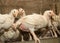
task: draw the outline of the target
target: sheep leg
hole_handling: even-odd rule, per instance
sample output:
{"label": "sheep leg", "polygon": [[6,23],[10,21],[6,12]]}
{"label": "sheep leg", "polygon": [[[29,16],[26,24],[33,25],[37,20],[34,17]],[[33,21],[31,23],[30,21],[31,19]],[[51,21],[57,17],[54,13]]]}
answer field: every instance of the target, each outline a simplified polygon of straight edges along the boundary
{"label": "sheep leg", "polygon": [[37,37],[34,32],[35,31],[31,31],[30,29],[30,33],[32,34],[35,41],[35,43],[40,43],[39,37],[38,39]]}

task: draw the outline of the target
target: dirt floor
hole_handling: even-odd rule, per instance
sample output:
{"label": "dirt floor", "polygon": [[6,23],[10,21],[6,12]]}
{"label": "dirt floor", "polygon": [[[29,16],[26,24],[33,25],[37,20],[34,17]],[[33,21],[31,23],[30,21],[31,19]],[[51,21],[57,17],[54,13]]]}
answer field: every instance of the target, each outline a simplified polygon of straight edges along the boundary
{"label": "dirt floor", "polygon": [[[41,43],[60,43],[60,38],[49,38],[45,39],[40,39],[41,41]],[[22,42],[6,42],[9,43],[34,43],[34,41],[24,41]]]}

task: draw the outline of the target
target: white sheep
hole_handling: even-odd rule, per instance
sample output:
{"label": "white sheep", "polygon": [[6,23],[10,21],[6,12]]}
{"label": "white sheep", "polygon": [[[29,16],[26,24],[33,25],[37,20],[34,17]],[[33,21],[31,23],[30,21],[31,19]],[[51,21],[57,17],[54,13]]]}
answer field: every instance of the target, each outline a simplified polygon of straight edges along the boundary
{"label": "white sheep", "polygon": [[34,14],[25,16],[21,18],[13,25],[16,30],[16,28],[19,24],[21,26],[19,28],[24,31],[30,32],[32,34],[35,41],[35,43],[37,43],[37,41],[40,43],[39,37],[38,39],[34,32],[35,31],[39,29],[37,28],[42,28],[48,26],[52,25],[51,24],[50,17],[53,17],[51,16],[55,15],[53,11],[52,10],[48,10],[46,11],[45,11],[43,15]]}
{"label": "white sheep", "polygon": [[14,21],[18,14],[18,10],[16,9],[15,9],[11,10],[12,11],[8,14],[3,14],[5,15],[0,14],[0,29],[1,29],[4,28],[2,29],[7,29],[11,27],[14,22]]}

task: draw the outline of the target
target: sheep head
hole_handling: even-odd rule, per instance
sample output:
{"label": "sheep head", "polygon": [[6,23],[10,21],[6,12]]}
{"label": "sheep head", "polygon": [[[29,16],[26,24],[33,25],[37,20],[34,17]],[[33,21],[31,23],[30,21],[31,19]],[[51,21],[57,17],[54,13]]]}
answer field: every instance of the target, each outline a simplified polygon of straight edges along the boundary
{"label": "sheep head", "polygon": [[18,11],[17,9],[12,9],[14,10],[11,10],[12,15],[15,17],[17,17],[19,12]]}
{"label": "sheep head", "polygon": [[25,12],[25,10],[21,8],[19,8],[19,15],[22,17],[26,15]]}

